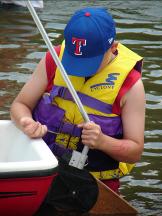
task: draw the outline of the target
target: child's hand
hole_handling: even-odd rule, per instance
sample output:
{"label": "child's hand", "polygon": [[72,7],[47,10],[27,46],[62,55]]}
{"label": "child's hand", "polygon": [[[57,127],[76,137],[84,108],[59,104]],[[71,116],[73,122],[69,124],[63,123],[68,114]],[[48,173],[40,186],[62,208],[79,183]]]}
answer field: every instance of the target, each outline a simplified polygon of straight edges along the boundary
{"label": "child's hand", "polygon": [[82,123],[78,125],[79,128],[83,128],[81,137],[82,139],[82,143],[86,145],[91,149],[100,149],[100,146],[102,141],[101,141],[103,134],[101,130],[100,126],[91,121],[91,122],[86,123]]}
{"label": "child's hand", "polygon": [[24,133],[30,137],[31,138],[40,138],[44,136],[47,132],[47,126],[35,121],[30,117],[23,117],[22,119],[21,117],[20,124],[22,129]]}

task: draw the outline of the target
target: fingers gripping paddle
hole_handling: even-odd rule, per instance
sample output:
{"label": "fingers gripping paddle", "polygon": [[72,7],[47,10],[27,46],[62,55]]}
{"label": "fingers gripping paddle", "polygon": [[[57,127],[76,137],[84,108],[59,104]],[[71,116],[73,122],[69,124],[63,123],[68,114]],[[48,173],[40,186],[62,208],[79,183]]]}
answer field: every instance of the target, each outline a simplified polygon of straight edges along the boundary
{"label": "fingers gripping paddle", "polygon": [[[113,192],[101,182],[97,180],[87,171],[83,169],[87,158],[87,154],[89,150],[88,146],[84,146],[82,152],[75,151],[74,150],[70,156],[69,161],[62,159],[59,162],[59,174],[57,178],[53,182],[46,199],[44,203],[49,207],[54,206],[59,209],[66,211],[87,212],[92,208],[92,213],[108,215],[113,214],[113,212],[120,214],[125,214],[130,213],[135,215],[137,212],[135,209]],[[85,122],[90,122],[89,118],[72,84],[67,75],[65,70],[56,53],[49,39],[47,34],[42,25],[32,5],[29,0],[27,0],[26,3],[29,10],[44,40],[56,64],[59,69],[64,80],[74,100],[77,105],[82,116]],[[111,205],[109,209],[108,207],[110,203],[106,201],[111,201]],[[114,207],[113,199],[116,204]]]}

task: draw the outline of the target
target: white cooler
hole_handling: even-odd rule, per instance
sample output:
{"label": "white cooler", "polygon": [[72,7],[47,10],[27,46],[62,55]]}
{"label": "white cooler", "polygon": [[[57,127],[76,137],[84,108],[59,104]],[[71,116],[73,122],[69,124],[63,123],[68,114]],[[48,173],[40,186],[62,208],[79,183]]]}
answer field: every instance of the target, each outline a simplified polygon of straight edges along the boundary
{"label": "white cooler", "polygon": [[47,193],[51,183],[54,179],[57,174],[57,170],[58,162],[56,158],[46,144],[42,139],[31,139],[26,136],[23,132],[16,128],[12,121],[8,120],[0,120],[0,216],[30,216],[34,214],[37,210],[41,204]]}

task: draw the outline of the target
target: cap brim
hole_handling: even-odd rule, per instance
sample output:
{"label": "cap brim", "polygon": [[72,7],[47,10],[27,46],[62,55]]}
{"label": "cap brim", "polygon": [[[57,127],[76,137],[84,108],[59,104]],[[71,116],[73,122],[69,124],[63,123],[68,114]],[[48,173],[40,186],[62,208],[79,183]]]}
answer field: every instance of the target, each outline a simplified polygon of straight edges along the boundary
{"label": "cap brim", "polygon": [[65,48],[64,51],[62,59],[62,63],[68,75],[84,77],[88,77],[91,76],[96,73],[102,61],[104,54],[94,57],[89,58],[85,58],[75,57],[71,56]]}

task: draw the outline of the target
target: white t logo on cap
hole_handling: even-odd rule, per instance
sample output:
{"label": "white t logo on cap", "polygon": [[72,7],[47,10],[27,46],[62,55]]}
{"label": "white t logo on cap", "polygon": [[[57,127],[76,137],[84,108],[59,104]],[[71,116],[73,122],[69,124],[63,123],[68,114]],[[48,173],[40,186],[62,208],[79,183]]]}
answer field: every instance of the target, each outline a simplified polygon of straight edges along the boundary
{"label": "white t logo on cap", "polygon": [[82,55],[81,48],[82,46],[86,46],[86,39],[82,39],[73,37],[72,40],[72,44],[75,44],[76,45],[74,54],[77,55]]}

